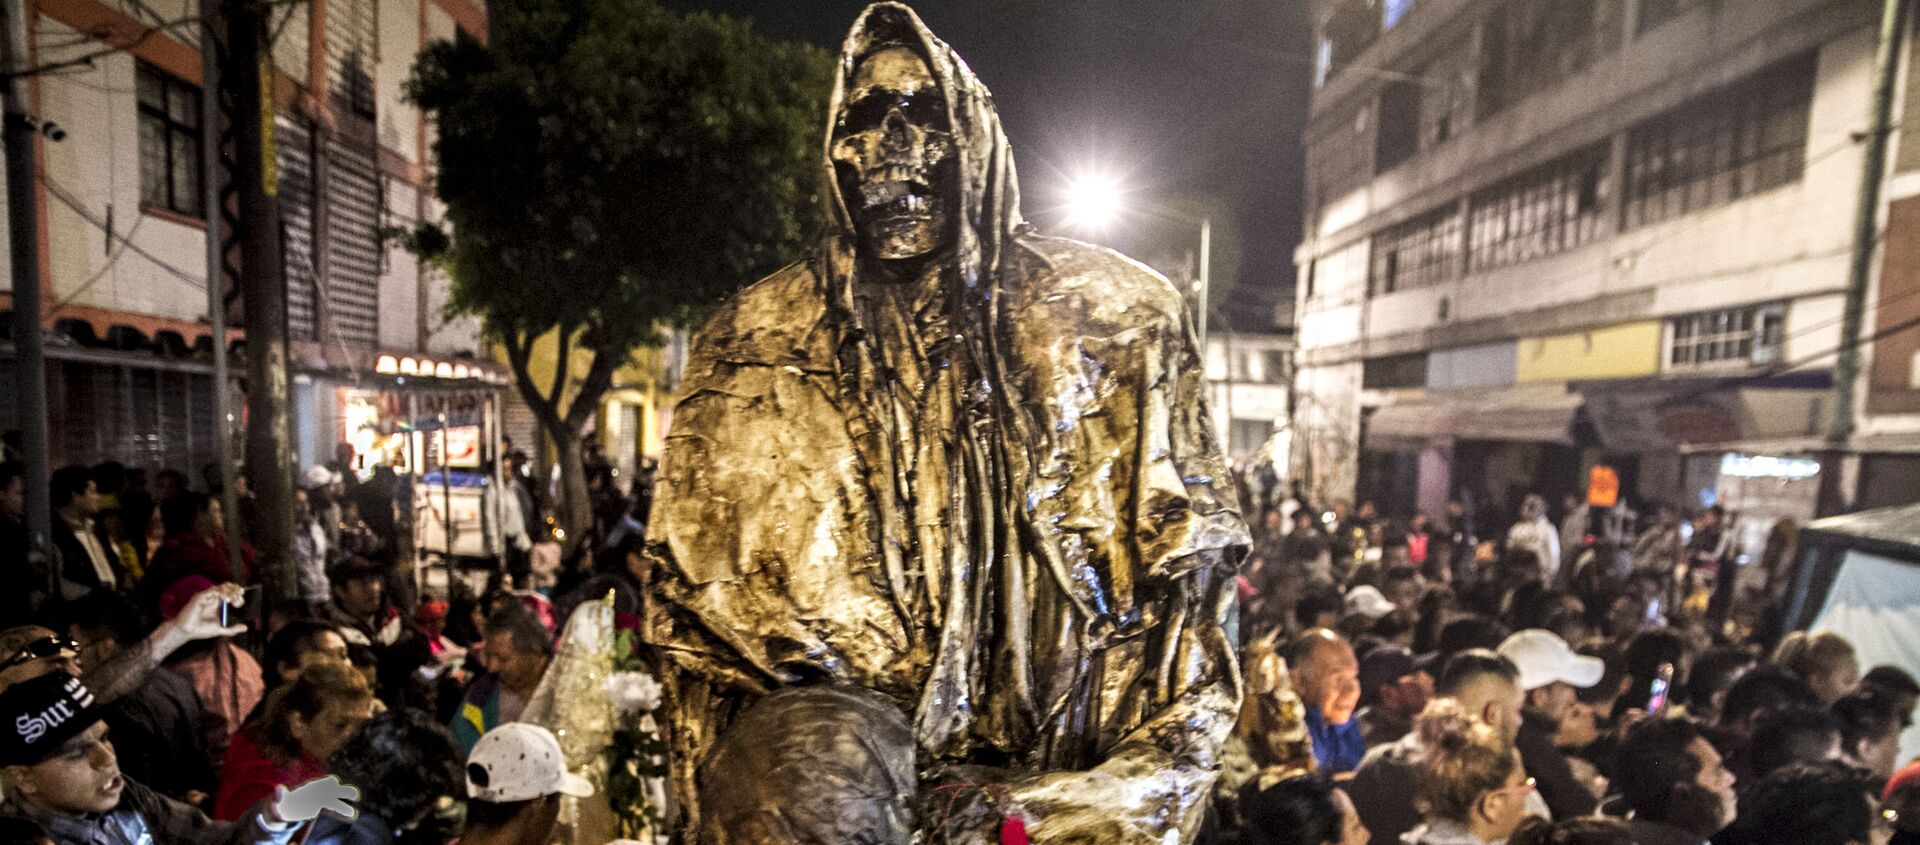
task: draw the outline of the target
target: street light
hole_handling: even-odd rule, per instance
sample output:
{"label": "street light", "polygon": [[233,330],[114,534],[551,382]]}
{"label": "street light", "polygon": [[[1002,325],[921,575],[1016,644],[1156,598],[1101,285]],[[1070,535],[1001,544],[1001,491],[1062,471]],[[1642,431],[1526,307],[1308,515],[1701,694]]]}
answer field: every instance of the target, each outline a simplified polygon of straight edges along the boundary
{"label": "street light", "polygon": [[1113,224],[1119,214],[1122,192],[1118,181],[1104,174],[1087,174],[1078,179],[1069,187],[1067,208],[1069,225],[1091,231],[1101,231]]}
{"label": "street light", "polygon": [[[1111,176],[1100,173],[1088,173],[1076,178],[1069,186],[1066,205],[1067,225],[1090,232],[1101,232],[1114,223],[1121,211],[1124,192],[1119,182]],[[1197,330],[1201,349],[1206,350],[1210,270],[1211,218],[1203,215],[1200,219],[1200,244],[1198,278],[1192,283],[1191,294],[1196,297]],[[1192,217],[1178,214],[1191,222]]]}

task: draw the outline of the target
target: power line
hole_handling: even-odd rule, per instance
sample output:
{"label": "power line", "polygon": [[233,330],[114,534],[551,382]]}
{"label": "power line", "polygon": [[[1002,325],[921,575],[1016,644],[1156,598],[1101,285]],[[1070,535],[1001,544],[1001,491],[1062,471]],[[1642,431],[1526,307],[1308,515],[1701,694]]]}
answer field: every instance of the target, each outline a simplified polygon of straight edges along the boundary
{"label": "power line", "polygon": [[170,275],[203,292],[206,288],[206,281],[200,276],[181,269],[134,243],[129,236],[120,234],[112,230],[103,219],[97,217],[80,202],[43,172],[39,177],[50,195],[77,214],[90,224],[122,244],[124,249],[144,258]]}

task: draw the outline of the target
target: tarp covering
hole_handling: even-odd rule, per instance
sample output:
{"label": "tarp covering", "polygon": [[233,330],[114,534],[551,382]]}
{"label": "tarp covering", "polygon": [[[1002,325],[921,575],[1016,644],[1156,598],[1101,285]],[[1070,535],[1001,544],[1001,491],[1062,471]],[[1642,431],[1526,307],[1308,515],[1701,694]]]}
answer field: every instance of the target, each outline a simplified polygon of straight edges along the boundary
{"label": "tarp covering", "polygon": [[[1851,548],[1843,554],[1840,569],[1824,606],[1810,629],[1832,631],[1846,637],[1855,647],[1862,670],[1882,664],[1896,666],[1920,676],[1920,560],[1901,560]],[[1903,732],[1898,760],[1905,762],[1920,753],[1920,724]],[[1897,511],[1920,513],[1920,506],[1851,515],[1859,518]],[[1910,539],[1917,531],[1913,522],[1902,527]]]}
{"label": "tarp covering", "polygon": [[1367,419],[1366,446],[1378,449],[1403,448],[1433,439],[1486,440],[1573,444],[1572,424],[1581,407],[1583,398],[1560,389],[1518,388],[1508,390],[1467,392],[1381,407]]}
{"label": "tarp covering", "polygon": [[1820,536],[1816,540],[1825,543],[1839,542],[1860,546],[1859,540],[1883,549],[1885,553],[1920,561],[1920,504],[1865,511],[1817,520],[1807,525],[1803,531]]}

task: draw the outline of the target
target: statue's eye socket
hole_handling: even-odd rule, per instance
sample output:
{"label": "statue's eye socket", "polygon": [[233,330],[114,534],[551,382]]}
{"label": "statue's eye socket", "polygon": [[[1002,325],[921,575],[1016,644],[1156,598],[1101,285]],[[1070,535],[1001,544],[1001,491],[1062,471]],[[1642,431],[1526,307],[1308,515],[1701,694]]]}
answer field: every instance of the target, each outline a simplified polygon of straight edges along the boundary
{"label": "statue's eye socket", "polygon": [[944,105],[937,91],[926,90],[914,93],[874,92],[849,105],[843,114],[840,125],[843,130],[865,131],[881,127],[892,109],[898,108],[909,122],[920,126],[945,125]]}

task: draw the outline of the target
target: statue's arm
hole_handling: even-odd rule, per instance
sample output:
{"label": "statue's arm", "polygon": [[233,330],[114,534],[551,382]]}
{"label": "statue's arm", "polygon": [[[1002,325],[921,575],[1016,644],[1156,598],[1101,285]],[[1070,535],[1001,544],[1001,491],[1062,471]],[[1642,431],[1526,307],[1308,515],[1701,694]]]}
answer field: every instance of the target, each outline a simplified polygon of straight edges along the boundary
{"label": "statue's arm", "polygon": [[[1087,770],[1034,773],[975,789],[953,786],[963,800],[933,826],[944,829],[948,845],[995,845],[1008,815],[1022,817],[1033,841],[1146,845],[1193,842],[1219,769],[1218,754],[1237,717],[1241,683],[1237,660],[1226,632],[1237,607],[1222,552],[1202,552],[1189,562],[1178,586],[1189,611],[1172,654],[1197,681],[1160,706],[1143,724],[1112,746],[1097,764]],[[934,812],[941,813],[947,802],[934,801]]]}

